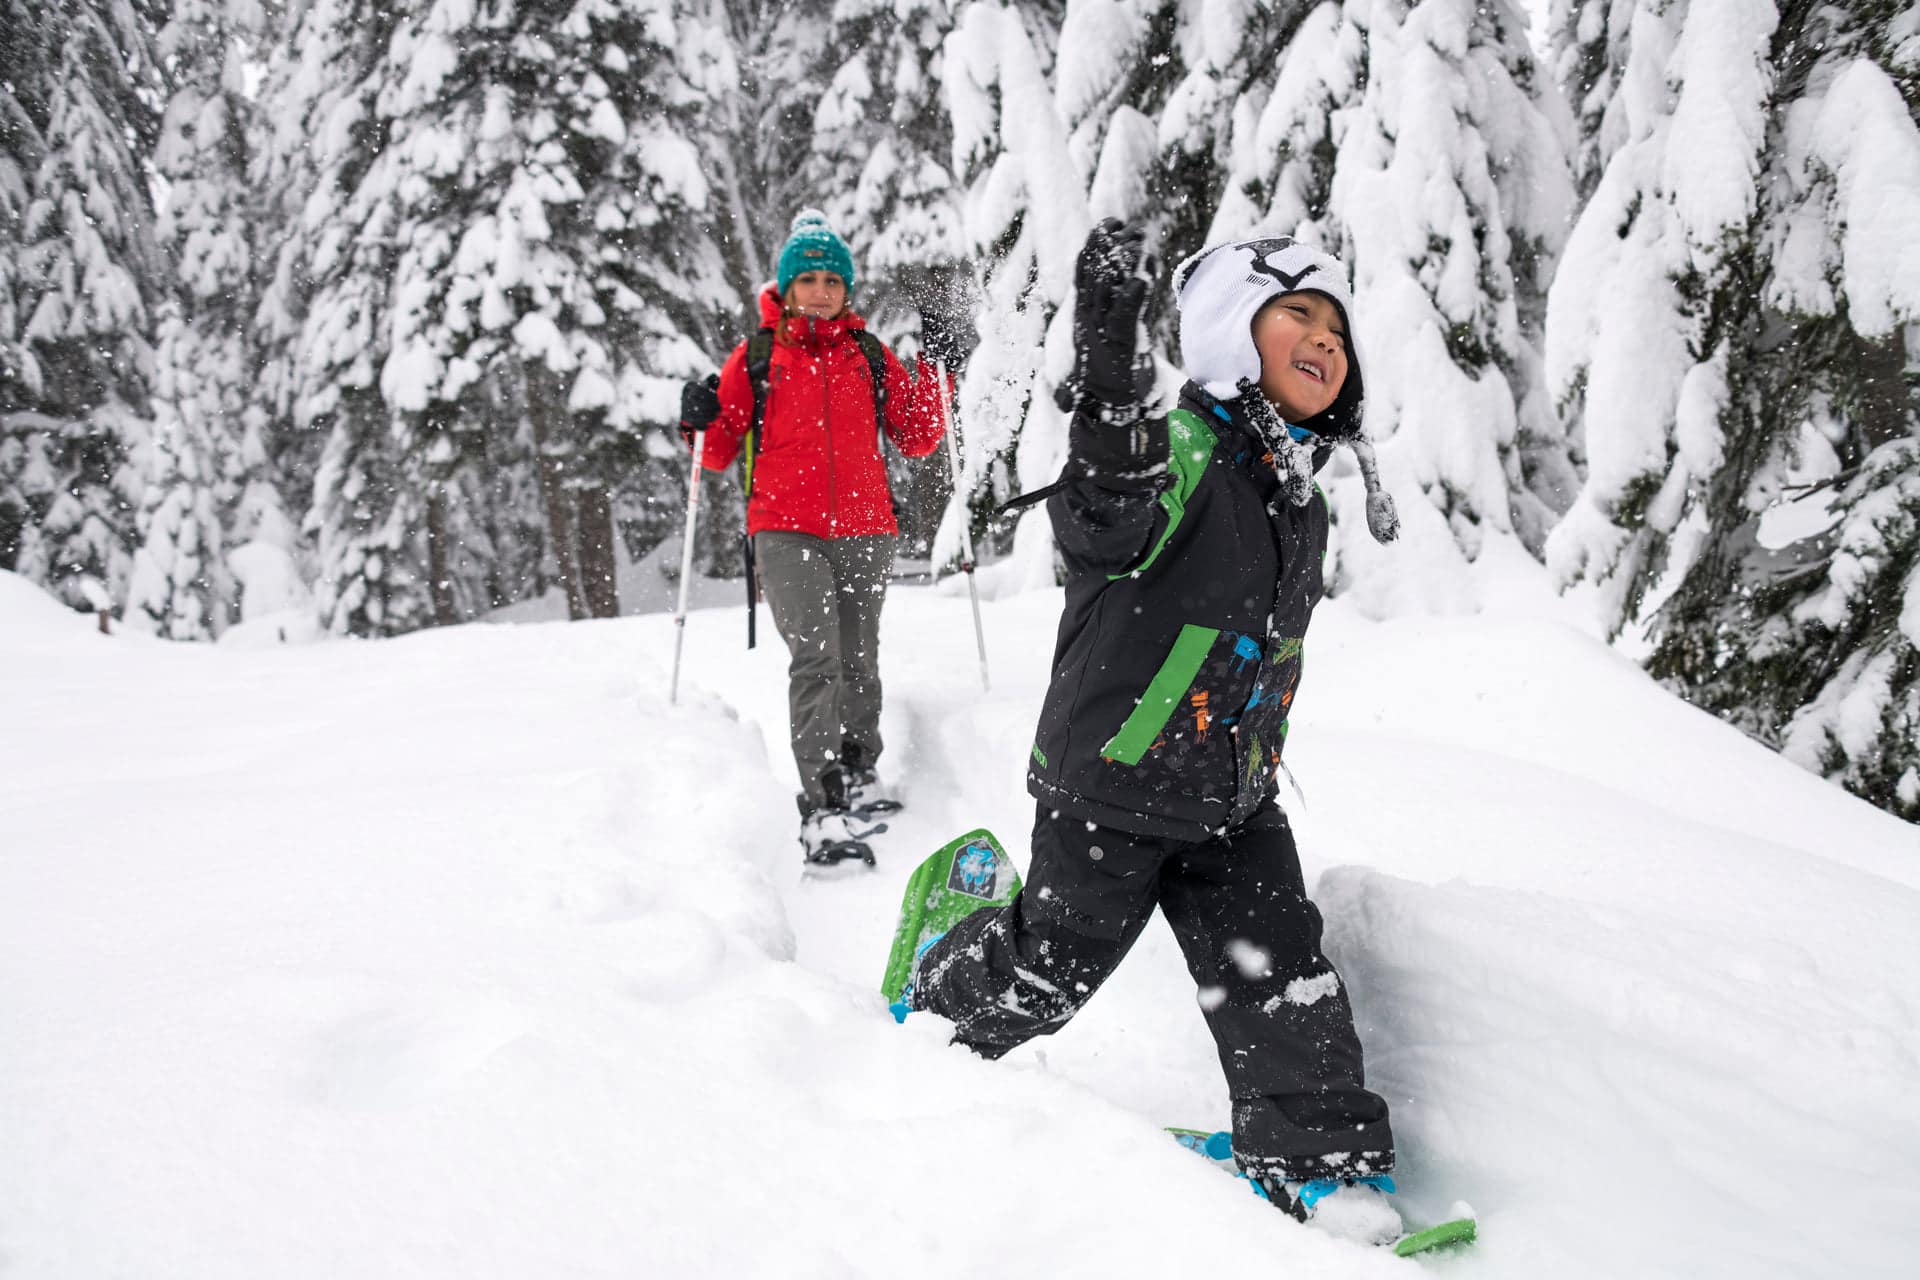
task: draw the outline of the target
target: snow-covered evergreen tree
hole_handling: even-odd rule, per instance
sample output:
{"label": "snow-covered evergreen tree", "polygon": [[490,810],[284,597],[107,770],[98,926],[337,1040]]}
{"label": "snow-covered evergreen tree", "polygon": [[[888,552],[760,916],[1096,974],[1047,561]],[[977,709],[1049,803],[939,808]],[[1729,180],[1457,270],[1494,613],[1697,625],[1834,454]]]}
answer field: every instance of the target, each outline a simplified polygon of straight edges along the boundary
{"label": "snow-covered evergreen tree", "polygon": [[51,486],[43,444],[28,448],[28,424],[40,419],[34,409],[45,392],[37,361],[26,340],[24,303],[28,301],[24,274],[29,265],[24,232],[34,179],[45,155],[44,128],[50,57],[56,45],[45,14],[22,0],[3,0],[0,11],[10,38],[0,45],[0,567],[13,569],[26,538],[37,535],[37,498]]}
{"label": "snow-covered evergreen tree", "polygon": [[1550,298],[1547,350],[1550,386],[1582,434],[1589,474],[1581,495],[1550,541],[1550,562],[1564,579],[1582,578],[1602,588],[1602,613],[1613,631],[1642,615],[1643,598],[1666,564],[1668,540],[1680,524],[1691,483],[1711,475],[1721,460],[1715,411],[1681,415],[1683,383],[1691,387],[1690,405],[1714,399],[1708,384],[1724,377],[1725,353],[1708,330],[1709,299],[1734,280],[1745,259],[1742,249],[1758,204],[1770,81],[1769,46],[1777,19],[1771,0],[1709,0],[1705,3],[1593,5],[1558,26],[1559,39],[1577,33],[1581,50],[1607,49],[1612,62],[1605,74],[1593,70],[1594,52],[1562,51],[1561,68],[1578,67],[1585,81],[1588,177],[1595,187],[1574,229]]}
{"label": "snow-covered evergreen tree", "polygon": [[707,160],[717,188],[708,228],[723,248],[737,293],[737,307],[719,338],[734,341],[758,323],[758,287],[773,280],[775,260],[795,213],[806,207],[826,207],[840,192],[854,189],[850,174],[822,169],[814,154],[815,114],[839,61],[855,51],[831,48],[836,0],[796,0],[773,7],[748,0],[692,0],[707,19],[689,50],[697,83],[709,99],[703,104],[702,135],[713,146]]}
{"label": "snow-covered evergreen tree", "polygon": [[708,351],[736,338],[747,295],[730,285],[719,248],[731,242],[711,210],[712,117],[737,108],[731,45],[707,6],[587,1],[476,9],[460,3],[370,7],[357,0],[311,0],[293,12],[266,81],[277,127],[256,168],[266,198],[298,216],[268,251],[273,267],[255,325],[289,500],[309,492],[307,526],[318,547],[320,603],[335,628],[371,635],[468,615],[563,582],[577,614],[613,611],[614,498],[622,497],[634,551],[652,544],[684,509],[685,455],[674,430],[679,380],[712,367]]}
{"label": "snow-covered evergreen tree", "polygon": [[[1075,157],[1092,171],[1091,212],[1142,222],[1171,260],[1224,238],[1293,235],[1341,254],[1357,276],[1356,323],[1366,360],[1369,422],[1396,488],[1423,491],[1438,514],[1421,546],[1456,545],[1457,554],[1432,556],[1418,587],[1380,564],[1358,521],[1342,521],[1335,538],[1335,588],[1371,582],[1394,594],[1375,607],[1440,606],[1472,596],[1459,577],[1493,531],[1537,552],[1576,483],[1572,450],[1545,394],[1541,363],[1545,291],[1572,199],[1564,110],[1535,67],[1524,18],[1511,4],[1437,0],[1413,6],[1394,0],[1266,4],[1243,0],[1188,5],[1121,0],[1078,0],[1068,8],[1057,78],[1061,112],[1073,124]],[[1160,328],[1173,356],[1171,315]]]}
{"label": "snow-covered evergreen tree", "polygon": [[155,243],[145,162],[155,137],[162,76],[152,45],[156,8],[145,0],[61,0],[47,5],[7,5],[7,39],[0,44],[0,229],[0,452],[0,564],[51,587],[76,607],[87,605],[86,581],[121,601],[130,570],[144,462],[150,345],[147,331],[164,269]]}
{"label": "snow-covered evergreen tree", "polygon": [[[960,555],[962,515],[996,504],[1020,488],[1036,488],[1054,479],[1065,459],[1066,424],[1052,393],[1071,371],[1071,296],[1075,257],[1091,223],[1085,174],[1076,160],[1049,76],[1060,27],[1051,5],[1019,9],[991,0],[979,0],[962,8],[944,47],[945,97],[954,135],[950,171],[961,191],[962,232],[980,278],[979,346],[972,357],[958,408],[967,448],[961,491],[936,537],[935,559],[951,563]],[[1050,583],[1054,574],[1051,539],[1042,520],[1023,520],[1017,528],[1015,549],[1025,581]]]}
{"label": "snow-covered evergreen tree", "polygon": [[[758,292],[774,275],[774,261],[796,211],[822,205],[845,182],[812,154],[814,108],[832,72],[827,43],[833,16],[832,0],[797,0],[772,7],[747,0],[686,0],[676,53],[691,99],[676,112],[677,131],[696,146],[710,195],[693,217],[692,231],[705,250],[716,254],[723,274],[707,304],[704,324],[690,316],[689,348],[658,371],[673,377],[700,376],[715,369],[759,324]],[[677,405],[644,438],[645,458],[627,479],[625,530],[632,550],[639,553],[683,531],[687,508],[689,455],[675,428]],[[743,572],[744,494],[740,467],[704,475],[694,566],[708,576],[737,576]],[[668,382],[654,394],[677,393],[677,384]]]}
{"label": "snow-covered evergreen tree", "polygon": [[157,232],[174,261],[176,302],[162,314],[156,356],[154,462],[139,520],[141,537],[128,604],[128,618],[176,639],[211,638],[238,615],[239,584],[225,561],[229,546],[248,542],[279,508],[278,495],[267,472],[245,327],[255,307],[248,171],[250,105],[244,91],[245,58],[260,36],[258,7],[249,0],[178,0],[158,43],[175,89],[163,118],[154,166],[169,185]]}
{"label": "snow-covered evergreen tree", "polygon": [[836,5],[830,18],[828,47],[844,55],[814,108],[813,152],[824,168],[840,179],[817,202],[838,231],[860,250],[862,310],[872,324],[890,334],[911,327],[920,309],[933,304],[951,308],[954,300],[939,295],[965,260],[957,196],[948,166],[952,156],[952,131],[939,89],[944,79],[943,44],[952,24],[951,9],[937,0],[858,0]]}
{"label": "snow-covered evergreen tree", "polygon": [[[1074,124],[1076,149],[1092,168],[1094,216],[1118,216],[1145,226],[1169,268],[1222,237],[1246,234],[1259,222],[1263,209],[1258,190],[1260,158],[1250,153],[1254,123],[1272,92],[1276,68],[1314,14],[1314,5],[1233,0],[1204,4],[1095,0],[1069,7],[1059,78],[1063,107]],[[1162,335],[1171,343],[1176,327],[1170,307],[1163,316]]]}
{"label": "snow-covered evergreen tree", "polygon": [[1920,197],[1920,5],[1783,11],[1755,264],[1716,304],[1729,318],[1725,397],[1718,414],[1726,442],[1725,459],[1707,488],[1703,544],[1661,613],[1652,668],[1696,698],[1873,802],[1911,819],[1920,819],[1920,253],[1910,229]]}
{"label": "snow-covered evergreen tree", "polygon": [[702,372],[702,355],[690,335],[713,330],[713,313],[731,302],[722,263],[697,227],[713,195],[699,148],[686,127],[696,99],[675,54],[683,35],[673,5],[576,0],[549,6],[528,4],[462,28],[465,6],[437,4],[395,32],[395,59],[415,70],[380,99],[392,132],[388,150],[362,187],[392,211],[400,251],[392,284],[392,350],[381,371],[381,388],[425,489],[455,544],[467,510],[454,502],[486,455],[482,437],[500,418],[480,374],[499,365],[515,394],[509,407],[531,430],[559,573],[577,617],[615,613],[613,493],[645,458],[644,426],[665,430],[678,416],[678,378]]}
{"label": "snow-covered evergreen tree", "polygon": [[315,255],[346,192],[366,168],[379,139],[364,127],[365,80],[384,53],[394,22],[393,10],[352,0],[291,0],[275,21],[258,92],[261,108],[253,113],[248,173],[260,210],[254,223],[253,250],[258,267],[259,296],[248,331],[259,376],[256,399],[266,418],[262,436],[287,510],[303,521],[310,509],[328,418],[306,410],[305,324],[320,282],[314,271]]}
{"label": "snow-covered evergreen tree", "polygon": [[[127,621],[137,629],[180,640],[212,639],[232,621],[237,611],[237,587],[225,564],[224,514],[237,492],[224,471],[234,455],[230,440],[217,433],[222,422],[199,417],[194,410],[216,389],[198,378],[202,370],[217,378],[225,371],[214,362],[222,352],[203,352],[190,322],[172,305],[162,312],[154,406],[156,414],[143,496],[137,519],[139,541],[128,586]],[[203,354],[208,361],[197,366],[186,361],[192,355]]]}
{"label": "snow-covered evergreen tree", "polygon": [[284,131],[278,157],[310,146],[311,159],[279,161],[291,187],[285,198],[302,200],[299,225],[280,248],[279,272],[266,306],[299,318],[299,335],[288,344],[288,404],[300,452],[314,458],[311,501],[303,520],[316,554],[315,600],[326,627],[339,634],[394,635],[432,622],[425,540],[425,496],[410,484],[377,379],[392,342],[386,301],[401,249],[394,211],[381,200],[390,167],[390,121],[380,108],[382,89],[412,69],[392,66],[389,47],[395,27],[410,10],[363,0],[314,0],[290,20],[283,36]]}
{"label": "snow-covered evergreen tree", "polygon": [[1612,153],[1620,144],[1619,130],[1625,127],[1626,115],[1608,111],[1626,62],[1626,45],[1634,7],[1616,0],[1552,0],[1547,17],[1550,68],[1574,115],[1573,168],[1580,203],[1590,197]]}
{"label": "snow-covered evergreen tree", "polygon": [[[874,330],[896,345],[916,330],[921,315],[936,313],[958,331],[970,326],[977,288],[962,234],[958,194],[950,172],[952,131],[940,91],[945,75],[943,46],[953,20],[952,7],[940,0],[858,0],[833,6],[827,44],[842,59],[815,105],[813,151],[822,170],[854,179],[836,184],[818,203],[859,256],[861,285],[855,303]],[[952,491],[947,454],[911,462],[888,448],[886,453],[905,549],[922,554],[928,550]]]}
{"label": "snow-covered evergreen tree", "polygon": [[[424,579],[404,540],[398,557],[389,549],[371,558],[378,572],[372,583],[358,573],[370,560],[361,536],[378,523],[390,496],[369,482],[369,473],[392,474],[396,464],[381,429],[377,398],[366,394],[374,376],[374,344],[383,340],[368,316],[357,314],[343,291],[342,217],[345,203],[386,142],[372,115],[371,100],[397,17],[392,7],[365,0],[292,0],[279,19],[264,68],[248,170],[260,209],[253,238],[261,290],[248,331],[258,380],[255,397],[262,422],[258,438],[285,510],[299,520],[299,548],[281,548],[280,558],[297,560],[324,617],[339,630],[376,635],[416,625],[426,611],[406,602],[400,623],[386,626],[388,567],[408,583]],[[330,568],[319,567],[322,542]]]}
{"label": "snow-covered evergreen tree", "polygon": [[[1763,0],[1698,0],[1566,15],[1560,37],[1613,52],[1607,76],[1595,80],[1600,175],[1554,289],[1549,351],[1555,388],[1582,417],[1590,469],[1586,488],[1549,548],[1562,575],[1594,584],[1609,627],[1645,629],[1653,670],[1695,700],[1887,808],[1920,817],[1920,614],[1915,614],[1917,377],[1920,372],[1920,260],[1909,225],[1920,202],[1920,7],[1906,4],[1776,6]],[[1591,75],[1592,56],[1566,57],[1561,61]]]}
{"label": "snow-covered evergreen tree", "polygon": [[[1599,131],[1596,186],[1578,221],[1550,301],[1548,354],[1551,385],[1583,432],[1590,475],[1579,499],[1552,539],[1550,561],[1565,578],[1582,578],[1600,587],[1603,617],[1614,631],[1650,613],[1648,596],[1667,570],[1674,536],[1724,457],[1719,415],[1731,346],[1745,340],[1716,299],[1728,301],[1753,286],[1752,226],[1759,217],[1773,74],[1770,54],[1778,17],[1771,0],[1710,0],[1703,4],[1641,5],[1603,20],[1626,31],[1605,37],[1617,60],[1600,83],[1613,82],[1604,110],[1586,125]],[[1590,11],[1573,28],[1590,34],[1602,19]]]}
{"label": "snow-covered evergreen tree", "polygon": [[[1549,527],[1573,498],[1573,456],[1545,390],[1542,362],[1544,299],[1573,198],[1563,108],[1535,65],[1524,16],[1506,0],[1348,0],[1345,17],[1365,35],[1364,89],[1336,134],[1331,208],[1355,276],[1356,326],[1364,326],[1369,429],[1384,440],[1381,457],[1388,477],[1423,493],[1468,561],[1479,558],[1492,536],[1513,536],[1532,551],[1543,548]],[[1352,579],[1382,579],[1378,550],[1350,522],[1337,542],[1342,570],[1359,569]],[[1461,598],[1463,590],[1436,574],[1428,579],[1427,604]],[[1335,49],[1313,56],[1333,60],[1355,40],[1335,34]],[[1412,536],[1419,538],[1421,518],[1402,500]]]}

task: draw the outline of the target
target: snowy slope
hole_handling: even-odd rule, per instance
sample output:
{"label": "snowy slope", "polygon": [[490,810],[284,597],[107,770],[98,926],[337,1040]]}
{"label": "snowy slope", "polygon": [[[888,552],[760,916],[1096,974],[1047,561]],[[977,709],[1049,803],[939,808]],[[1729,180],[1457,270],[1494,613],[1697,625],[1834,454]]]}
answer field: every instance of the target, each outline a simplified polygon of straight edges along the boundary
{"label": "snowy slope", "polygon": [[[1160,924],[1074,1026],[995,1065],[947,1047],[934,1019],[893,1026],[875,992],[903,876],[940,839],[984,823],[1024,858],[1023,758],[1051,647],[1057,592],[1020,593],[986,605],[995,688],[979,691],[965,599],[944,588],[897,589],[886,616],[888,774],[908,801],[873,876],[801,880],[784,741],[784,654],[772,636],[747,654],[737,606],[692,615],[680,706],[667,705],[670,619],[470,627],[379,644],[207,648],[101,635],[12,576],[0,580],[0,1233],[0,1276],[1160,1276],[1191,1273],[1409,1276],[1412,1264],[1337,1244],[1294,1226],[1158,1134],[1156,1125],[1218,1123],[1226,1100],[1183,965]],[[1289,797],[1334,954],[1355,996],[1374,1081],[1394,1102],[1405,1207],[1425,1217],[1464,1197],[1481,1212],[1483,1242],[1432,1269],[1470,1277],[1907,1275],[1920,1243],[1920,836],[1663,694],[1630,665],[1535,605],[1470,618],[1369,623],[1336,604],[1317,619],[1289,757],[1306,798]]]}

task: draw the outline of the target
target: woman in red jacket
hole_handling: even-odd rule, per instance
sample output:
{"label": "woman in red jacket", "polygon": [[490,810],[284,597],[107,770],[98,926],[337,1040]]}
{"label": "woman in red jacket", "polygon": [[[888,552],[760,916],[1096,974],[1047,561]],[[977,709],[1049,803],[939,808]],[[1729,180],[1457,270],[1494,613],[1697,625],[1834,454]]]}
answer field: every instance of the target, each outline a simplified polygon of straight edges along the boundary
{"label": "woman in red jacket", "polygon": [[[762,590],[790,654],[790,733],[801,785],[802,843],[810,862],[872,857],[859,838],[861,821],[880,802],[874,769],[881,752],[878,629],[898,529],[878,438],[882,429],[906,457],[925,457],[942,441],[944,419],[934,370],[922,359],[912,374],[877,340],[864,335],[865,321],[848,307],[856,276],[850,251],[816,209],[798,214],[778,258],[776,283],[760,295],[762,323],[773,336],[759,439],[747,461],[750,484],[747,520]],[[706,430],[701,464],[721,471],[747,448],[756,398],[746,342],[727,359],[716,382],[689,383],[683,402],[683,431]]]}

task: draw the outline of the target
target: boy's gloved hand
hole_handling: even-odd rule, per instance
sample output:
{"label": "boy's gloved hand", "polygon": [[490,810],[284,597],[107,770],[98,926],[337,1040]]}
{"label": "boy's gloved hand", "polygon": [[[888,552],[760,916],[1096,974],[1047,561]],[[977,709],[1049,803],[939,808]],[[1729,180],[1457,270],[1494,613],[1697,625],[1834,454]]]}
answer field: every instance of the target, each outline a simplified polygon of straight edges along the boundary
{"label": "boy's gloved hand", "polygon": [[1141,404],[1152,388],[1153,372],[1150,358],[1141,350],[1141,322],[1148,296],[1150,267],[1142,231],[1108,218],[1092,229],[1076,261],[1074,330],[1075,364],[1070,380],[1058,390],[1056,398],[1063,411],[1071,411],[1084,398],[1105,409]]}
{"label": "boy's gloved hand", "polygon": [[688,380],[683,386],[679,430],[690,449],[694,444],[695,433],[708,429],[722,410],[717,391],[720,381],[719,373],[712,373],[702,380]]}

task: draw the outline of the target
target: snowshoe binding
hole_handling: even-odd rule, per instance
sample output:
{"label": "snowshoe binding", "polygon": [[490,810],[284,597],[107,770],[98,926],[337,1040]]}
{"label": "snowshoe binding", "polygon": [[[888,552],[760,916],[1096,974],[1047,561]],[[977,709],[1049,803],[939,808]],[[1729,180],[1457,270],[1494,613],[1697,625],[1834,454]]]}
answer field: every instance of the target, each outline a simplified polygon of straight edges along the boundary
{"label": "snowshoe binding", "polygon": [[1397,1190],[1390,1175],[1371,1175],[1347,1179],[1319,1179],[1302,1182],[1284,1181],[1272,1176],[1249,1178],[1257,1192],[1297,1220],[1333,1236],[1355,1243],[1379,1246],[1393,1245],[1407,1233],[1398,1211],[1387,1198]]}
{"label": "snowshoe binding", "polygon": [[1451,1207],[1448,1219],[1427,1227],[1410,1229],[1388,1198],[1395,1190],[1393,1179],[1385,1175],[1289,1182],[1277,1174],[1251,1174],[1242,1168],[1233,1151],[1230,1133],[1169,1127],[1166,1131],[1182,1146],[1202,1156],[1229,1174],[1245,1180],[1254,1192],[1304,1224],[1349,1241],[1390,1248],[1398,1256],[1409,1257],[1445,1246],[1465,1246],[1477,1239],[1477,1222],[1472,1207],[1460,1201]]}
{"label": "snowshoe binding", "polygon": [[847,779],[848,805],[850,812],[865,819],[898,813],[903,807],[899,800],[885,794],[873,770],[849,771]]}
{"label": "snowshoe binding", "polygon": [[865,819],[899,812],[902,807],[900,801],[886,794],[879,782],[873,762],[865,749],[849,740],[843,740],[837,771],[846,796],[846,808]]}
{"label": "snowshoe binding", "polygon": [[869,867],[876,866],[876,857],[866,840],[887,830],[886,823],[874,823],[844,809],[821,807],[803,814],[800,836],[805,861],[812,866],[833,866],[850,861],[859,861]]}
{"label": "snowshoe binding", "polygon": [[889,1008],[897,1023],[903,1023],[913,1008],[914,983],[918,976],[920,963],[928,950],[946,934],[942,931],[925,939],[917,948],[905,988],[895,997],[890,998]]}
{"label": "snowshoe binding", "polygon": [[796,797],[802,818],[800,837],[805,860],[811,867],[831,867],[854,860],[872,868],[877,862],[867,839],[886,831],[886,824],[853,811],[848,802],[848,776],[841,766],[833,765],[822,774],[821,781],[825,796],[824,801],[817,801],[804,794]]}

